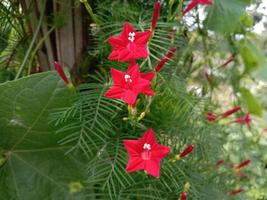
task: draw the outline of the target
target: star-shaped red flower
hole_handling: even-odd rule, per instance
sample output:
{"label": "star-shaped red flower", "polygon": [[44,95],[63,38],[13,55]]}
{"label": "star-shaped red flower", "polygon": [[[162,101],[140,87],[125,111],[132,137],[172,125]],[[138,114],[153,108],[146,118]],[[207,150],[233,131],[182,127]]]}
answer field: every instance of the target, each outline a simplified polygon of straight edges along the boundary
{"label": "star-shaped red flower", "polygon": [[203,5],[213,5],[213,2],[210,0],[192,0],[188,5],[183,12],[183,16],[184,15],[188,12],[195,8],[198,4]]}
{"label": "star-shaped red flower", "polygon": [[150,37],[151,33],[150,31],[144,32],[136,32],[136,30],[127,22],[125,22],[124,28],[119,36],[110,36],[108,40],[113,49],[109,56],[109,59],[113,60],[117,60],[121,62],[123,62],[127,61],[132,62],[140,58],[147,58],[148,54],[147,48],[147,44]]}
{"label": "star-shaped red flower", "polygon": [[169,147],[158,144],[156,140],[155,135],[152,129],[151,128],[138,140],[124,140],[124,145],[127,151],[129,156],[129,160],[126,169],[127,172],[132,172],[140,170],[144,170],[149,174],[155,177],[159,177],[160,173],[160,161],[170,152],[170,148]]}
{"label": "star-shaped red flower", "polygon": [[138,94],[141,93],[152,96],[155,94],[154,93],[150,87],[150,83],[154,75],[154,73],[153,72],[147,73],[140,73],[139,66],[138,64],[131,64],[129,67],[127,72],[123,72],[115,69],[113,67],[111,70],[111,74],[113,81],[113,85],[105,94],[106,97],[111,98],[120,99],[126,102],[130,105],[134,105],[136,101]]}

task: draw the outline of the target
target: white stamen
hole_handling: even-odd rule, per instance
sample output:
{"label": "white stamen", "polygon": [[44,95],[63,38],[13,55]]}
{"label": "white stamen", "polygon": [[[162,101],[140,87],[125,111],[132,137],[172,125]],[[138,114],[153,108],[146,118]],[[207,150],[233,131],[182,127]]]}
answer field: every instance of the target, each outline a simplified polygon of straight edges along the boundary
{"label": "white stamen", "polygon": [[145,143],[143,147],[144,148],[142,149],[151,150],[151,145],[147,143]]}
{"label": "white stamen", "polygon": [[131,84],[132,81],[131,76],[127,74],[123,77],[125,78],[125,82],[130,82]]}
{"label": "white stamen", "polygon": [[128,37],[129,35],[128,40],[132,42],[135,40],[135,34],[136,36],[135,32],[129,32]]}

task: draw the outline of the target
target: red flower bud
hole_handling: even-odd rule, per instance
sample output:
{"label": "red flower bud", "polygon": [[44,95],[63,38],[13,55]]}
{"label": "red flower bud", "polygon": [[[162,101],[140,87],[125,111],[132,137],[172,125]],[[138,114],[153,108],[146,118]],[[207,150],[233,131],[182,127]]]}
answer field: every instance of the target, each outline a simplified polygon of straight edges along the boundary
{"label": "red flower bud", "polygon": [[163,57],[155,68],[155,71],[158,72],[159,72],[167,61],[172,57],[173,57],[174,54],[176,50],[176,47],[172,47],[174,48],[171,48],[167,54]]}
{"label": "red flower bud", "polygon": [[243,168],[248,165],[251,161],[252,160],[246,160],[244,161],[234,168],[237,170],[239,170]]}
{"label": "red flower bud", "polygon": [[232,195],[232,196],[240,194],[240,193],[245,191],[245,190],[241,188],[236,190],[231,191],[230,195]]}
{"label": "red flower bud", "polygon": [[151,30],[153,32],[156,26],[157,22],[160,12],[160,0],[158,0],[156,4],[154,6],[154,10],[152,19]]}
{"label": "red flower bud", "polygon": [[65,83],[67,86],[69,83],[69,81],[64,72],[61,66],[58,62],[55,61],[54,63],[55,69],[56,69],[58,73],[61,78]]}
{"label": "red flower bud", "polygon": [[215,121],[217,117],[214,113],[210,112],[208,112],[207,115],[207,120],[210,122]]}
{"label": "red flower bud", "polygon": [[182,153],[179,154],[179,157],[182,158],[189,154],[190,153],[191,153],[194,148],[194,146],[195,145],[191,144],[187,146]]}
{"label": "red flower bud", "polygon": [[232,109],[227,111],[220,115],[221,118],[225,118],[239,111],[241,108],[240,106],[236,106],[236,107]]}
{"label": "red flower bud", "polygon": [[216,163],[217,168],[218,167],[223,164],[224,164],[225,161],[223,160],[218,160]]}
{"label": "red flower bud", "polygon": [[186,192],[182,192],[180,198],[180,200],[187,200],[187,193]]}

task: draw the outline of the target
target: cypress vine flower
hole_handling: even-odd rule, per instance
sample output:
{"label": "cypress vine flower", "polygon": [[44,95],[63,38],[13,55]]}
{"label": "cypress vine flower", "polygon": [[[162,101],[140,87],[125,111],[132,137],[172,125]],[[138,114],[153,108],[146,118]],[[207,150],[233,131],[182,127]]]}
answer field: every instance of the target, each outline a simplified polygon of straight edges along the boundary
{"label": "cypress vine flower", "polygon": [[176,50],[176,47],[172,47],[174,48],[171,48],[167,54],[163,57],[157,65],[154,70],[157,72],[159,72],[167,61],[172,57],[173,57]]}
{"label": "cypress vine flower", "polygon": [[183,151],[184,152],[182,152],[178,155],[176,155],[175,160],[179,160],[184,157],[186,156],[193,151],[194,147],[194,145],[192,144],[188,145]]}
{"label": "cypress vine flower", "polygon": [[234,169],[239,171],[241,169],[247,166],[251,161],[252,160],[246,160],[240,163],[240,164],[235,167],[234,168]]}
{"label": "cypress vine flower", "polygon": [[246,191],[244,189],[240,188],[241,189],[232,190],[230,193],[231,196],[237,195],[240,194],[240,193]]}
{"label": "cypress vine flower", "polygon": [[150,31],[144,32],[136,32],[136,30],[127,22],[125,22],[124,28],[119,36],[110,36],[108,40],[113,49],[109,56],[110,61],[111,60],[117,60],[120,62],[134,62],[137,60],[135,59],[143,58],[147,58],[148,56],[147,44],[150,37],[151,33]]}
{"label": "cypress vine flower", "polygon": [[59,63],[55,61],[54,64],[55,68],[59,75],[66,85],[66,86],[70,88],[74,88],[73,84],[72,83],[67,77],[63,69]]}
{"label": "cypress vine flower", "polygon": [[195,8],[198,4],[203,5],[213,5],[213,2],[210,0],[192,0],[188,5],[183,12],[183,16],[188,12]]}
{"label": "cypress vine flower", "polygon": [[220,115],[221,118],[225,118],[239,111],[241,108],[240,106],[236,106],[236,107],[227,111]]}
{"label": "cypress vine flower", "polygon": [[160,163],[163,158],[170,152],[170,148],[169,147],[158,144],[155,137],[154,131],[153,131],[151,127],[139,140],[124,140],[124,145],[126,149],[129,156],[129,160],[126,169],[127,172],[133,172],[141,170],[144,170],[149,174],[155,177],[159,177],[160,173]]}
{"label": "cypress vine flower", "polygon": [[160,0],[158,0],[156,4],[154,6],[154,10],[152,20],[151,28],[151,32],[153,32],[156,26],[157,22],[160,12]]}
{"label": "cypress vine flower", "polygon": [[216,120],[217,118],[217,117],[214,113],[210,112],[208,112],[207,115],[207,120],[210,122],[212,122]]}
{"label": "cypress vine flower", "polygon": [[243,117],[241,117],[234,120],[233,123],[246,124],[249,129],[251,126],[252,118],[251,120],[250,113],[248,113]]}
{"label": "cypress vine flower", "polygon": [[180,198],[180,200],[187,200],[187,193],[186,192],[182,192]]}
{"label": "cypress vine flower", "polygon": [[123,72],[115,69],[113,67],[111,70],[111,74],[113,81],[113,85],[105,94],[106,97],[110,98],[121,99],[121,100],[126,102],[127,103],[131,106],[135,105],[138,94],[141,93],[152,96],[155,94],[154,93],[150,87],[150,83],[153,77],[153,73],[143,73],[145,74],[140,73],[138,64],[130,64],[130,65],[127,72]]}

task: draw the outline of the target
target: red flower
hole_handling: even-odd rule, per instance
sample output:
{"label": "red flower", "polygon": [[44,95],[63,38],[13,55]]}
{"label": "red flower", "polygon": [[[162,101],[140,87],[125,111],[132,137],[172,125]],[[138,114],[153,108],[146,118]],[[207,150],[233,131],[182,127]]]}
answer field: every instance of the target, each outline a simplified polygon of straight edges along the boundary
{"label": "red flower", "polygon": [[156,140],[155,135],[152,129],[151,128],[138,140],[124,140],[124,145],[127,151],[129,156],[129,160],[126,169],[127,172],[132,172],[142,170],[144,170],[149,174],[155,177],[159,177],[160,173],[160,161],[170,152],[170,148],[169,147],[158,144]]}
{"label": "red flower", "polygon": [[108,40],[111,45],[113,49],[109,56],[110,61],[111,60],[117,60],[121,62],[130,61],[128,62],[133,62],[137,59],[141,58],[145,58],[148,56],[147,45],[148,41],[150,37],[151,33],[150,31],[146,32],[136,32],[136,30],[127,22],[125,22],[124,28],[119,36],[110,36]]}
{"label": "red flower", "polygon": [[238,118],[232,122],[237,123],[243,123],[247,124],[248,128],[250,128],[250,125],[252,120],[250,116],[250,113],[248,113],[243,117]]}
{"label": "red flower", "polygon": [[161,70],[164,65],[174,54],[176,50],[176,47],[172,47],[174,48],[171,48],[167,54],[163,57],[155,68],[156,73],[157,72]]}
{"label": "red flower", "polygon": [[186,192],[182,192],[180,198],[180,200],[187,200],[187,193]]}
{"label": "red flower", "polygon": [[160,13],[160,0],[158,0],[154,7],[153,17],[152,18],[151,31],[153,32],[156,26],[157,21]]}
{"label": "red flower", "polygon": [[150,86],[150,82],[153,77],[153,73],[149,73],[143,74],[140,73],[138,64],[131,64],[129,67],[127,72],[123,72],[115,69],[113,67],[111,70],[111,74],[113,81],[113,85],[105,94],[106,97],[111,98],[120,99],[126,102],[130,105],[134,105],[136,101],[138,94],[141,93],[148,95],[154,95],[154,93],[151,89]]}
{"label": "red flower", "polygon": [[63,69],[59,63],[55,61],[54,63],[55,69],[56,69],[58,73],[61,78],[65,83],[67,85],[70,83],[68,79],[65,74]]}
{"label": "red flower", "polygon": [[221,118],[225,118],[235,113],[236,112],[237,112],[242,108],[240,106],[236,106],[236,107],[232,109],[227,111],[220,115]]}
{"label": "red flower", "polygon": [[237,170],[239,170],[243,168],[248,165],[251,161],[252,160],[246,160],[244,161],[234,168]]}
{"label": "red flower", "polygon": [[232,196],[240,194],[240,193],[245,191],[245,190],[241,188],[236,190],[231,191],[230,195],[232,195]]}
{"label": "red flower", "polygon": [[210,122],[214,121],[218,118],[217,117],[214,113],[210,112],[208,112],[207,115],[207,120]]}
{"label": "red flower", "polygon": [[213,2],[210,0],[192,0],[188,5],[183,12],[183,16],[184,15],[188,12],[195,8],[198,4],[203,5],[213,5]]}
{"label": "red flower", "polygon": [[189,145],[184,149],[182,153],[179,154],[179,158],[183,158],[184,157],[190,153],[191,153],[194,148],[194,146],[195,145],[191,144]]}

